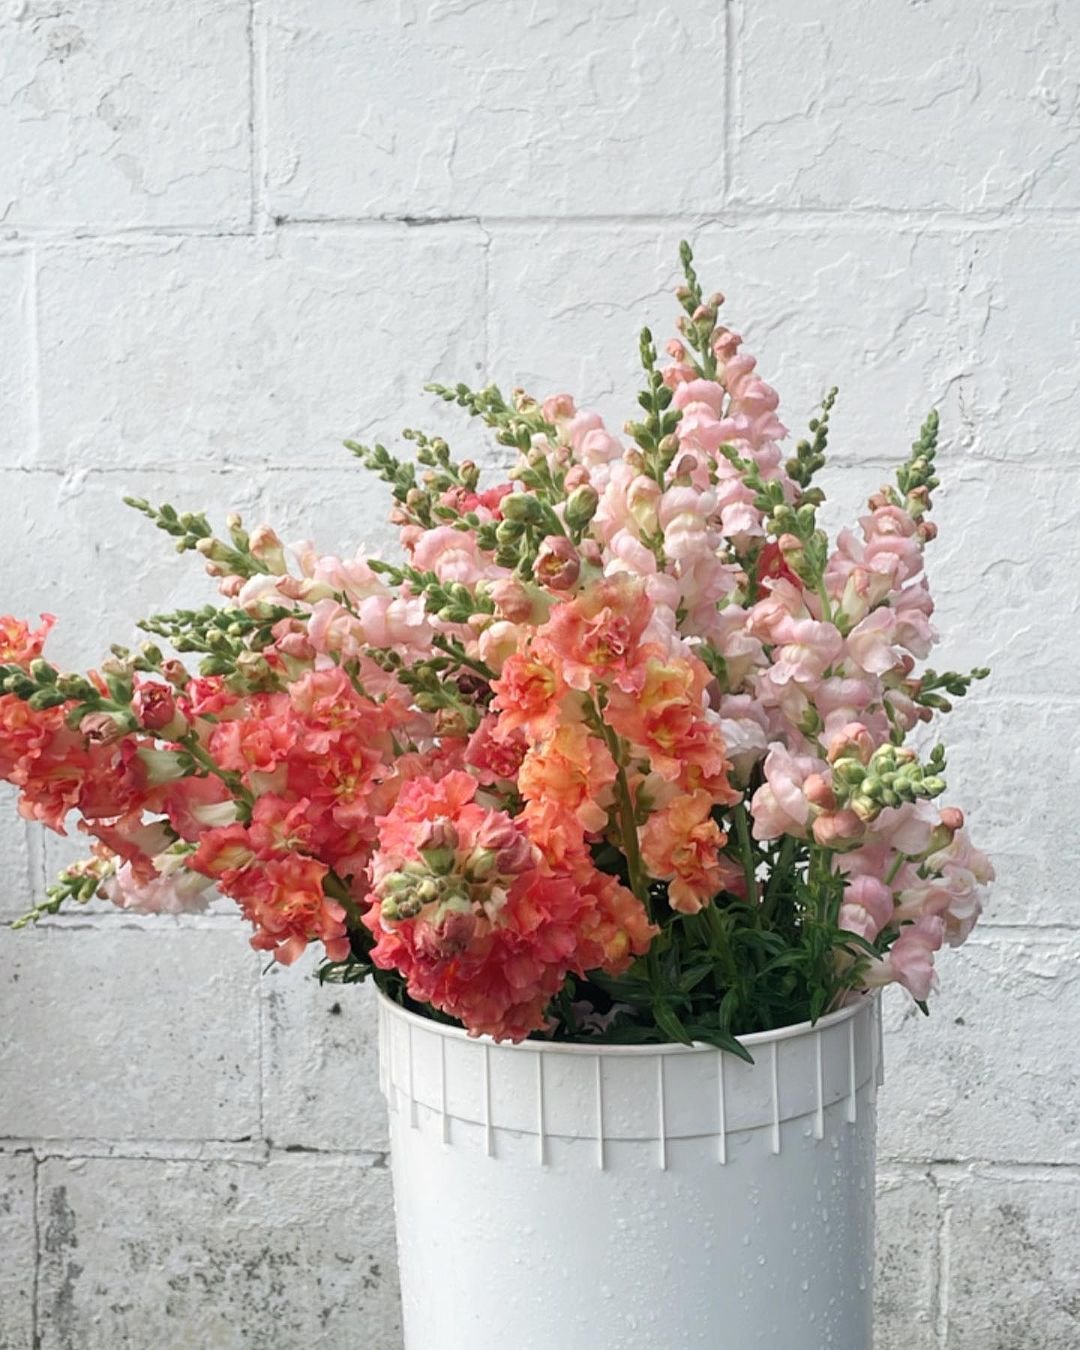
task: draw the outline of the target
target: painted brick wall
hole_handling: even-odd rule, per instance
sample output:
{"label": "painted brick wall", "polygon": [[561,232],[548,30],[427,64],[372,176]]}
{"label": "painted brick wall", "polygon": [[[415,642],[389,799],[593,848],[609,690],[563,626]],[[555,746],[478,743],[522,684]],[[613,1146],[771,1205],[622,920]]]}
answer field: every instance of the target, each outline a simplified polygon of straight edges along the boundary
{"label": "painted brick wall", "polygon": [[[311,531],[328,546],[385,543],[381,495],[337,447],[342,434],[389,437],[406,425],[455,426],[419,389],[427,379],[483,378],[575,392],[620,420],[629,412],[638,327],[671,321],[676,240],[693,237],[706,284],[719,286],[797,429],[829,383],[841,383],[831,478],[839,517],[874,488],[933,402],[946,424],[938,541],[929,560],[945,639],[941,665],[991,661],[994,680],[951,718],[952,784],[1000,868],[991,912],[965,951],[942,960],[943,991],[930,1024],[891,998],[882,1132],[879,1350],[1073,1350],[1080,1341],[1080,1115],[1076,1037],[1080,1006],[1080,933],[1076,910],[1080,516],[1077,359],[1080,342],[1080,7],[1046,0],[730,0],[594,0],[4,0],[0,19],[0,609],[62,615],[54,651],[64,663],[90,662],[143,611],[206,595],[208,582],[119,504],[123,492],[275,522],[287,538]],[[93,910],[0,940],[0,1350],[216,1347],[394,1350],[399,1346],[389,1185],[367,997],[323,993],[299,970],[266,976],[226,907],[203,920],[149,921]],[[0,817],[0,918],[14,917],[71,852],[67,843],[28,833],[8,809]]]}

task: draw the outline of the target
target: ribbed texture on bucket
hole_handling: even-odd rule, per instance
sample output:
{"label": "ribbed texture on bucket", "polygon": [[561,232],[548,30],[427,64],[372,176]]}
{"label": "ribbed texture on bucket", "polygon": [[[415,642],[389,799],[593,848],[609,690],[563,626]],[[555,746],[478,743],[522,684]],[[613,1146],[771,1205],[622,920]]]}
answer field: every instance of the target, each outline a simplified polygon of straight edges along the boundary
{"label": "ribbed texture on bucket", "polygon": [[855,1123],[867,1087],[871,1099],[881,1076],[880,1010],[876,999],[822,1018],[818,1024],[745,1039],[756,1062],[752,1065],[710,1047],[596,1047],[547,1043],[497,1044],[486,1038],[470,1039],[458,1031],[413,1015],[384,999],[380,1001],[381,1086],[392,1113],[405,1113],[410,1129],[435,1129],[445,1143],[475,1148],[477,1140],[488,1155],[497,1156],[499,1135],[534,1136],[534,1158],[543,1165],[551,1140],[592,1140],[595,1165],[605,1167],[606,1144],[618,1141],[653,1142],[657,1166],[665,1168],[671,1140],[712,1138],[717,1163],[727,1163],[730,1137],[748,1131],[767,1130],[771,1151],[782,1152],[785,1122],[804,1119],[816,1139],[824,1138],[826,1118],[841,1103],[846,1121]]}

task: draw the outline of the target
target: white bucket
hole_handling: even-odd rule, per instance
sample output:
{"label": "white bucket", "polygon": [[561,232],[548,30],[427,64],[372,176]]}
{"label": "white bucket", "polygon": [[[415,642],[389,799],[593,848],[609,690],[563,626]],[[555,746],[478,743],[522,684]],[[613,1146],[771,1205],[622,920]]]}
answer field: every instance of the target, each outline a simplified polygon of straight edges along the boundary
{"label": "white bucket", "polygon": [[867,999],[817,1022],[741,1038],[756,1060],[753,1066],[708,1047],[497,1044],[418,1017],[380,997],[381,1083],[390,1108],[393,1175],[407,1350],[870,1350],[872,1339],[873,1203],[877,1088],[882,1067],[878,1000]]}

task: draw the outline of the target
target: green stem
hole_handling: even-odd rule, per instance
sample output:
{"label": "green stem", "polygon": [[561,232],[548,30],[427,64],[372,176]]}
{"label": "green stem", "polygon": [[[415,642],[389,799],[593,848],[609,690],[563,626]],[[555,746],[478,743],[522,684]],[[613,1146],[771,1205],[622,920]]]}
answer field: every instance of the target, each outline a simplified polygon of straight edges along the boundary
{"label": "green stem", "polygon": [[338,901],[346,911],[347,925],[350,929],[359,930],[363,927],[361,912],[344,881],[331,869],[323,879],[323,889],[325,894]]}
{"label": "green stem", "polygon": [[885,885],[891,886],[903,864],[907,861],[907,855],[898,852],[885,877]]}
{"label": "green stem", "polygon": [[[589,700],[589,709],[594,727],[601,733],[618,768],[614,788],[615,798],[631,890],[641,902],[650,921],[654,921],[648,878],[641,855],[635,813],[623,762],[623,754],[620,739],[604,719],[601,710],[594,701]],[[651,997],[654,1003],[662,996],[662,983],[658,956],[653,941],[645,956]]]}
{"label": "green stem", "polygon": [[651,907],[647,877],[641,856],[634,809],[624,768],[620,765],[617,772],[614,788],[631,889],[642,902],[649,913]]}
{"label": "green stem", "polygon": [[[817,918],[823,921],[828,918],[827,912],[822,912],[819,902],[823,896],[827,903],[829,896],[829,887],[827,879],[831,874],[832,849],[822,848],[812,844],[810,850],[810,857],[807,876],[809,890],[817,910]],[[815,871],[821,879],[819,884],[815,885]]]}
{"label": "green stem", "polygon": [[229,771],[222,770],[200,744],[192,733],[180,740],[184,750],[193,760],[222,781],[232,794],[249,807],[254,803],[254,797],[243,785],[238,775]]}
{"label": "green stem", "polygon": [[713,941],[710,948],[720,958],[727,987],[734,988],[738,986],[739,972],[732,952],[728,929],[723,916],[716,906],[715,901],[706,904],[702,912],[707,916],[707,920],[712,931]]}
{"label": "green stem", "polygon": [[435,634],[432,639],[432,645],[454,659],[461,666],[467,667],[488,681],[492,681],[498,678],[496,672],[483,662],[472,658],[459,649],[449,640],[439,634]]}
{"label": "green stem", "polygon": [[817,594],[821,602],[822,608],[822,622],[832,622],[832,612],[831,603],[822,577],[817,582],[815,588]]}
{"label": "green stem", "polygon": [[745,802],[740,802],[733,811],[737,842],[747,887],[747,901],[752,905],[756,904],[758,897],[756,875],[756,867]]}
{"label": "green stem", "polygon": [[793,836],[786,835],[782,843],[768,882],[761,910],[762,923],[767,925],[771,918],[775,900],[783,879],[791,869],[798,842]]}

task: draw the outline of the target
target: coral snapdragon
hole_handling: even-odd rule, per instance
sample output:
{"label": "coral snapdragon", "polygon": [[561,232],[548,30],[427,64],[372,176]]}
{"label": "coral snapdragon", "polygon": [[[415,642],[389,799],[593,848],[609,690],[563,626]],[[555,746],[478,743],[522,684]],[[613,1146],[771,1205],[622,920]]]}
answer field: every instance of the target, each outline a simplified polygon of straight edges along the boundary
{"label": "coral snapdragon", "polygon": [[886,983],[900,983],[925,1007],[940,950],[969,936],[993,872],[946,796],[944,748],[918,752],[908,740],[986,673],[920,670],[937,638],[926,572],[938,428],[931,414],[893,482],[874,492],[857,524],[831,543],[817,520],[835,389],[791,454],[775,393],[719,313],[724,297],[704,294],[684,245],[679,331],[662,356],[644,331],[639,415],[617,432],[569,397],[434,386],[517,454],[507,479],[483,486],[475,459],[456,459],[444,439],[408,430],[415,458],[346,443],[391,489],[402,551],[396,560],[323,555],[307,541],[288,549],[268,524],[249,532],[235,515],[219,536],[204,515],[130,501],[184,551],[198,552],[222,593],[220,604],[152,616],[137,650],[120,647],[88,675],[62,673],[44,656],[52,616],[37,625],[0,618],[0,775],[19,789],[21,814],[63,832],[72,818],[92,841],[90,858],[66,871],[28,920],[99,894],[124,908],[175,914],[204,908],[215,891],[231,899],[253,926],[252,945],[286,966],[315,944],[328,980],[374,979],[386,995],[499,1039],[602,1034],[606,1040],[710,1042],[740,1052],[734,1036],[817,1016]]}

